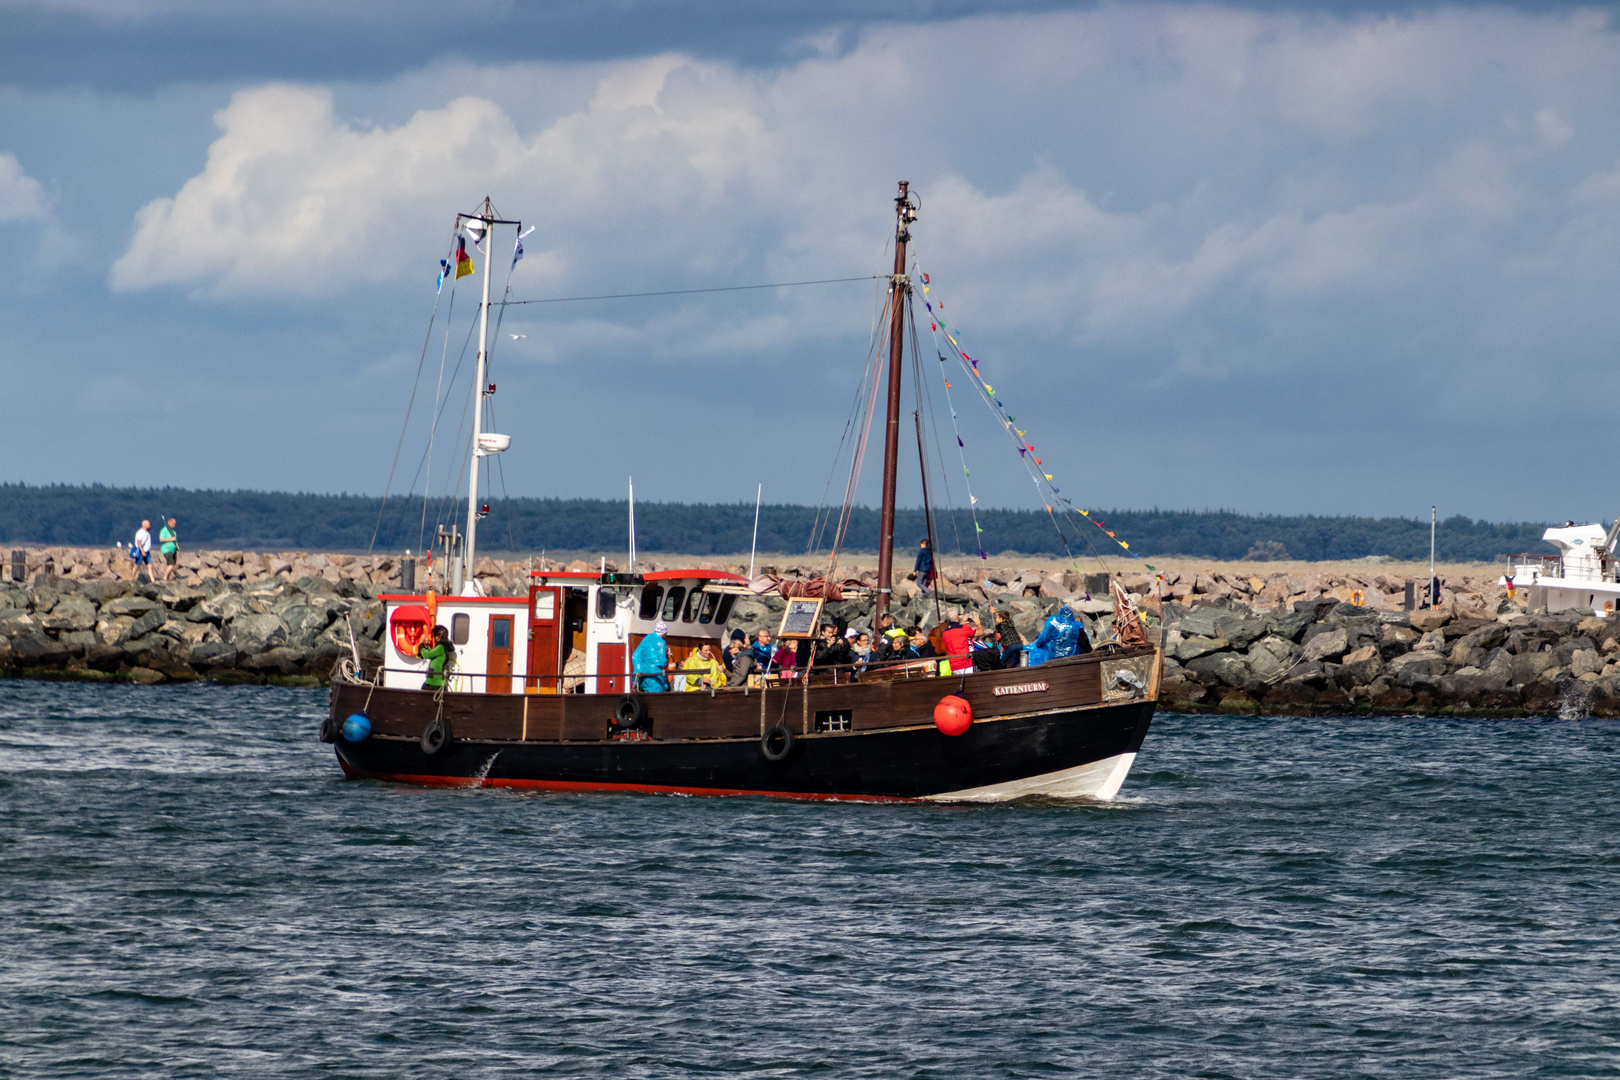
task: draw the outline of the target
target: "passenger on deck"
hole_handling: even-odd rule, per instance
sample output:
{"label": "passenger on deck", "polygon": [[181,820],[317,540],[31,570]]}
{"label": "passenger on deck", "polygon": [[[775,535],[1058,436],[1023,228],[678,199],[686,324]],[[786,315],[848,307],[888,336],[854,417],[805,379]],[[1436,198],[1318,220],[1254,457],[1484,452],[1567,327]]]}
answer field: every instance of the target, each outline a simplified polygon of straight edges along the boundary
{"label": "passenger on deck", "polygon": [[1078,619],[1068,607],[1062,607],[1047,620],[1039,636],[1029,647],[1029,666],[1038,666],[1052,660],[1065,658],[1091,651],[1091,645],[1083,627]]}
{"label": "passenger on deck", "polygon": [[422,690],[439,690],[444,687],[446,674],[454,661],[454,647],[450,640],[448,630],[442,625],[437,625],[433,628],[431,644],[425,642],[418,647],[417,656],[429,661],[429,669]]}
{"label": "passenger on deck", "polygon": [[1020,655],[1024,649],[1024,642],[1007,610],[1002,609],[997,612],[995,635],[1001,650],[1001,666],[1008,669],[1020,666]]}
{"label": "passenger on deck", "polygon": [[909,640],[910,644],[905,653],[906,659],[927,659],[937,657],[939,653],[929,640],[928,634],[919,627],[911,627]]}
{"label": "passenger on deck", "polygon": [[576,648],[572,648],[565,663],[561,688],[562,693],[583,692],[585,682],[584,677],[587,670],[587,663],[586,656],[583,650]]}
{"label": "passenger on deck", "polygon": [[951,674],[964,674],[973,670],[972,651],[977,628],[977,620],[970,615],[960,621],[954,617],[948,621],[942,634],[945,654],[949,661]]}
{"label": "passenger on deck", "polygon": [[771,632],[766,629],[762,629],[757,633],[756,641],[751,650],[754,661],[753,668],[761,674],[770,674],[776,672],[776,651],[771,642]]}
{"label": "passenger on deck", "polygon": [[636,690],[643,692],[669,692],[670,682],[666,674],[670,664],[665,636],[668,628],[666,623],[661,620],[656,623],[653,634],[646,635],[631,656]]}
{"label": "passenger on deck", "polygon": [[705,641],[698,649],[689,655],[681,666],[686,673],[686,691],[692,691],[723,688],[728,680],[723,665],[715,654],[713,644]]}
{"label": "passenger on deck", "polygon": [[822,626],[820,639],[815,643],[814,658],[814,668],[848,665],[853,661],[853,655],[848,644],[839,634],[837,627],[831,623]]}
{"label": "passenger on deck", "polygon": [[747,644],[746,636],[741,630],[733,630],[723,657],[729,683],[744,683],[754,666],[754,657]]}
{"label": "passenger on deck", "polygon": [[871,635],[864,630],[856,634],[852,648],[852,661],[856,665],[853,669],[855,676],[865,673],[872,659],[872,642]]}

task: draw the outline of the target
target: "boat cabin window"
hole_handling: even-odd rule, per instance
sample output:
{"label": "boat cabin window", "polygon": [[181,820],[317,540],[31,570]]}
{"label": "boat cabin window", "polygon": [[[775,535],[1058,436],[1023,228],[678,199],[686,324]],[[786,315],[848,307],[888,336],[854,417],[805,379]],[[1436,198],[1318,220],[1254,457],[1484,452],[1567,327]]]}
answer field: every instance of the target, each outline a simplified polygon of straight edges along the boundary
{"label": "boat cabin window", "polygon": [[598,589],[597,602],[597,618],[604,620],[612,620],[615,616],[617,598],[614,591],[606,587]]}
{"label": "boat cabin window", "polygon": [[682,614],[682,621],[689,623],[696,621],[702,606],[704,595],[701,587],[692,589]]}
{"label": "boat cabin window", "polygon": [[470,634],[470,616],[466,613],[457,613],[452,616],[451,633],[453,643],[458,646],[467,644]]}
{"label": "boat cabin window", "polygon": [[662,617],[665,622],[675,621],[681,611],[682,603],[685,598],[685,588],[680,586],[672,586],[669,591],[663,608]]}
{"label": "boat cabin window", "polygon": [[721,597],[719,609],[717,613],[714,621],[719,624],[725,624],[728,620],[733,608],[736,597],[731,594],[727,594]]}
{"label": "boat cabin window", "polygon": [[656,585],[646,585],[642,591],[639,612],[639,617],[643,620],[651,620],[657,617],[660,603],[663,597],[663,587]]}
{"label": "boat cabin window", "polygon": [[704,600],[699,620],[702,625],[712,623],[720,600],[719,594],[711,593],[705,593]]}

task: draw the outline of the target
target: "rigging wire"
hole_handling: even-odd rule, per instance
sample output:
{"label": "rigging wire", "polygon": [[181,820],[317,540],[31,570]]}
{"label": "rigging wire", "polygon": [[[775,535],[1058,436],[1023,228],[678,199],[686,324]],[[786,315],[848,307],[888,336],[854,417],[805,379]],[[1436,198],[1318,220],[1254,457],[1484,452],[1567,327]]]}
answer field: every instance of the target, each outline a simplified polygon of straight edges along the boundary
{"label": "rigging wire", "polygon": [[827,508],[827,495],[851,432],[857,425],[862,400],[868,393],[868,381],[873,375],[872,361],[879,343],[879,324],[875,315],[869,338],[869,347],[863,376],[857,386],[843,433],[831,464],[821,500],[818,506],[806,553],[808,557],[818,549],[824,527],[831,522],[831,514],[823,520],[822,514]]}
{"label": "rigging wire", "polygon": [[880,279],[887,275],[864,275],[851,277],[736,286],[672,290],[535,299],[515,301],[502,300],[502,306],[515,306],[601,300],[731,292],[839,283]]}
{"label": "rigging wire", "polygon": [[[440,293],[436,292],[429,322],[424,335],[424,341],[412,390],[384,493],[373,535],[368,546],[368,555],[375,549],[388,499],[408,428],[425,363],[425,359],[436,319]],[[452,281],[451,307],[447,311],[447,327],[450,320],[455,291],[454,282]]]}
{"label": "rigging wire", "polygon": [[[993,392],[959,346],[947,331],[945,339],[960,366],[989,410],[1020,452],[1020,460],[1028,471],[1063,547],[1066,556],[1078,573],[1079,567],[1062,525],[1058,521],[1057,513],[1061,513],[1105,570],[1112,573],[1107,560],[1094,544],[1091,535],[1070,517],[1070,509],[1054,487],[1050,498],[1045,497],[1042,491],[1042,478],[1047,474],[1038,470],[1022,434],[1016,429],[1012,420],[994,397]],[[938,319],[931,319],[937,347],[938,343]],[[1058,504],[1058,510],[1054,513],[1054,503]]]}

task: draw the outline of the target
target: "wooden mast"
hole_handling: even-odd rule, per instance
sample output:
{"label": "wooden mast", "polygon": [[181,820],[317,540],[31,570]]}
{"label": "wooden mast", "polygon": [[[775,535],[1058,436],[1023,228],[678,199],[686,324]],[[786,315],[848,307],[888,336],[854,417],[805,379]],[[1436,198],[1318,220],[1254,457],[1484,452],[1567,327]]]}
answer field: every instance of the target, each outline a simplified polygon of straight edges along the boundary
{"label": "wooden mast", "polygon": [[899,431],[905,303],[910,291],[905,262],[909,223],[917,217],[909,196],[909,181],[901,181],[896,199],[895,257],[889,292],[890,324],[890,350],[878,575],[875,616],[883,614],[888,608],[892,590],[896,482],[899,446]]}

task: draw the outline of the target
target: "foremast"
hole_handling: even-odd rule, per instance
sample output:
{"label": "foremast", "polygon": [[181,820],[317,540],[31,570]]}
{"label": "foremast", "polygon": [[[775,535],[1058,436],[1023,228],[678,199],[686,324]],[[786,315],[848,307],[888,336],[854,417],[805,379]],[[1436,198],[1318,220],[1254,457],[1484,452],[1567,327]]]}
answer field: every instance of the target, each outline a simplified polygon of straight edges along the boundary
{"label": "foremast", "polygon": [[505,446],[485,445],[483,423],[484,399],[495,391],[487,382],[489,349],[488,325],[491,281],[493,274],[493,234],[495,225],[515,225],[521,233],[521,222],[500,219],[487,196],[478,211],[471,214],[458,214],[458,228],[465,228],[485,258],[479,321],[479,336],[473,392],[473,423],[469,471],[466,530],[462,555],[454,562],[451,592],[458,595],[473,592],[477,522],[488,512],[478,501],[481,457],[504,451]]}

